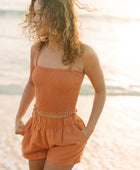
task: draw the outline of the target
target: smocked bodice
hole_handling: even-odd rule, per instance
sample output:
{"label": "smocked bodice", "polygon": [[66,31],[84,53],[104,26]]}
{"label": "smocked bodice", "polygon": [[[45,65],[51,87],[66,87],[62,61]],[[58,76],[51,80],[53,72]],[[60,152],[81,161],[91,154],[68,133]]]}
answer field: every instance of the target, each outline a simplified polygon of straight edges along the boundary
{"label": "smocked bodice", "polygon": [[84,76],[84,73],[80,72],[74,70],[66,69],[48,68],[37,65],[36,65],[33,71],[32,76],[32,80],[34,85],[35,91],[35,101],[34,108],[35,108],[42,112],[47,114],[51,113],[60,114],[68,114],[76,111],[76,105],[80,91],[80,90]]}

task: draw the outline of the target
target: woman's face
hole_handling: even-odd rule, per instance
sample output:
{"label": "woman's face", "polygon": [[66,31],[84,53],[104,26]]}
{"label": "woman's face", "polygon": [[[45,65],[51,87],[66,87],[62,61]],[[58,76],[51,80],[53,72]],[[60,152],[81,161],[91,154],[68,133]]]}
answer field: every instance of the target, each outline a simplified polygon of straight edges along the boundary
{"label": "woman's face", "polygon": [[[33,24],[34,23],[36,29],[36,33],[41,36],[47,36],[48,38],[49,34],[49,24],[47,21],[45,24],[45,17],[42,16],[42,18],[40,18],[40,14],[39,9],[40,11],[41,5],[39,4],[39,0],[36,0],[34,4],[34,11],[35,15],[33,19],[32,20]],[[41,19],[42,20],[42,24],[40,28],[39,26],[40,22]]]}

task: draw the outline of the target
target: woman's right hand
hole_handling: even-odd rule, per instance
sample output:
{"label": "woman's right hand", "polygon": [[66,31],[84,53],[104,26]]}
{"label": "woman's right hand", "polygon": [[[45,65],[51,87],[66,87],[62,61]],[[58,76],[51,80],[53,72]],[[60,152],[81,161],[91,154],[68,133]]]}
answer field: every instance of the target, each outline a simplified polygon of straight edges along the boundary
{"label": "woman's right hand", "polygon": [[16,119],[15,124],[15,134],[21,134],[24,126],[25,126],[22,120],[20,119]]}

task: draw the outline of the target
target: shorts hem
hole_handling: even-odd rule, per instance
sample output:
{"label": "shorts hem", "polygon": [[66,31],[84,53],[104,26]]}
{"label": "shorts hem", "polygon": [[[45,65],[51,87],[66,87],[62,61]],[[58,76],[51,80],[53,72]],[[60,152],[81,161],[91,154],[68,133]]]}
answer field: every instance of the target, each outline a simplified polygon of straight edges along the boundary
{"label": "shorts hem", "polygon": [[46,158],[46,155],[42,155],[38,156],[34,155],[36,156],[27,156],[23,155],[24,158],[30,160],[35,160],[42,159]]}
{"label": "shorts hem", "polygon": [[69,163],[65,161],[64,160],[63,164],[59,162],[55,161],[52,159],[50,159],[46,158],[48,162],[49,162],[55,165],[60,166],[65,166],[74,165],[81,162],[81,160],[74,161],[71,163]]}

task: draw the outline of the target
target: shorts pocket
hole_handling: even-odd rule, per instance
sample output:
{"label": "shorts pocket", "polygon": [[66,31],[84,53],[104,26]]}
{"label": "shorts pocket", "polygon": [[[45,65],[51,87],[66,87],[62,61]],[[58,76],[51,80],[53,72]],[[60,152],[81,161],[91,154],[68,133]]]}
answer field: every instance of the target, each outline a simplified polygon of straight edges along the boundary
{"label": "shorts pocket", "polygon": [[79,133],[82,138],[83,138],[84,142],[87,142],[88,139],[86,137],[81,131],[85,129],[85,127],[86,127],[84,122],[78,115],[76,118],[76,126]]}
{"label": "shorts pocket", "polygon": [[[86,142],[87,142],[87,138],[86,137],[81,131],[80,129],[80,132]],[[83,130],[83,129],[82,128],[82,130]]]}
{"label": "shorts pocket", "polygon": [[21,134],[23,137],[24,135],[26,130],[29,125],[30,127],[31,121],[32,116],[26,123],[22,129]]}

